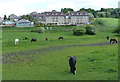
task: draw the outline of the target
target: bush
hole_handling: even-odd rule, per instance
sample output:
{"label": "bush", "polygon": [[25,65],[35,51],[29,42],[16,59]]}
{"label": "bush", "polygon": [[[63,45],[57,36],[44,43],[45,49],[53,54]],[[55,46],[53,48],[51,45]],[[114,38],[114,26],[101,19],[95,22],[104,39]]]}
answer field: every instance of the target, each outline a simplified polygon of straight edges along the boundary
{"label": "bush", "polygon": [[45,29],[42,27],[40,27],[39,33],[44,33]]}
{"label": "bush", "polygon": [[56,25],[45,25],[45,27],[54,27]]}
{"label": "bush", "polygon": [[86,32],[86,34],[90,35],[94,35],[96,32],[96,27],[92,25],[87,25],[85,26]]}
{"label": "bush", "polygon": [[44,27],[44,25],[34,25],[34,27]]}
{"label": "bush", "polygon": [[104,21],[101,19],[95,19],[94,23],[100,25],[104,25]]}
{"label": "bush", "polygon": [[36,29],[32,29],[31,32],[38,32],[38,30]]}
{"label": "bush", "polygon": [[80,36],[85,34],[86,30],[82,27],[77,27],[73,29],[73,35]]}
{"label": "bush", "polygon": [[45,30],[44,27],[41,27],[37,29],[32,29],[31,32],[33,32],[44,33]]}

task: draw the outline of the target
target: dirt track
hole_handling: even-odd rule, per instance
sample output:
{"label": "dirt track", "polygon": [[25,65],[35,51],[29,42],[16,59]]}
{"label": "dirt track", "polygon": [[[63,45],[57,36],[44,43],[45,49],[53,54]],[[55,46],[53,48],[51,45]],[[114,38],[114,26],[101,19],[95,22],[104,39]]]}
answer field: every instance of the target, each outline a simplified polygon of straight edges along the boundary
{"label": "dirt track", "polygon": [[42,53],[47,52],[55,51],[63,49],[70,47],[78,47],[82,46],[80,47],[85,46],[98,46],[109,45],[113,45],[111,44],[107,42],[108,43],[103,43],[89,44],[82,44],[74,45],[70,45],[58,46],[45,48],[33,50],[29,50],[22,52],[13,53],[7,54],[3,54],[2,57],[2,62],[3,64],[8,63],[13,63],[11,60],[11,56],[13,58],[14,57],[18,57],[20,55],[30,55],[40,53],[38,54]]}

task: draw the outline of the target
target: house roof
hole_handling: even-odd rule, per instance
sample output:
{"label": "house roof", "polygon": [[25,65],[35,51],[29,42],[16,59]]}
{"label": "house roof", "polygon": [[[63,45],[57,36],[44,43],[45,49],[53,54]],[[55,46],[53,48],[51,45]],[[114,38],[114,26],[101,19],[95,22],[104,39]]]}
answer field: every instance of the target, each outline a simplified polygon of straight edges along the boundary
{"label": "house roof", "polygon": [[66,14],[62,12],[45,12],[43,13],[47,16],[64,16]]}
{"label": "house roof", "polygon": [[89,14],[86,12],[70,12],[69,14],[72,16],[85,16]]}
{"label": "house roof", "polygon": [[44,12],[44,15],[49,16],[87,16],[89,14],[86,12],[72,12],[68,13],[58,12]]}
{"label": "house roof", "polygon": [[31,21],[24,19],[22,19],[18,21],[16,22],[29,22]]}

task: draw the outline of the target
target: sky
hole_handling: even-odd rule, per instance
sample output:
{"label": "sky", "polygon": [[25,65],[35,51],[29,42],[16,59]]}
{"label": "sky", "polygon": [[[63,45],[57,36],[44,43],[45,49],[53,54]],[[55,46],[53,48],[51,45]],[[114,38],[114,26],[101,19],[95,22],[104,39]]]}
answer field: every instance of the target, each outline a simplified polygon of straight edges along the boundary
{"label": "sky", "polygon": [[100,10],[102,8],[118,8],[118,4],[119,0],[0,0],[0,17],[4,17],[4,15],[8,15],[7,16],[11,14],[14,14],[18,16],[23,15],[25,15],[35,11],[39,13],[46,11],[50,11],[54,10],[59,11],[62,9],[60,8],[71,8],[75,10],[76,11],[80,9],[81,8],[91,8],[96,10]]}

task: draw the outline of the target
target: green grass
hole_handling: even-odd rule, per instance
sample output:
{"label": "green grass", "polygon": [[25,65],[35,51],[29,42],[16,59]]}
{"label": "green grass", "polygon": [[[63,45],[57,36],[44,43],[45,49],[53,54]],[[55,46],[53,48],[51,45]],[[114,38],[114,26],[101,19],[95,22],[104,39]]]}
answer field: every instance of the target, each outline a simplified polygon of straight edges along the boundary
{"label": "green grass", "polygon": [[[66,29],[72,29],[69,27],[55,27],[55,29],[51,30],[46,30],[45,33],[41,34],[40,33],[30,32],[30,30],[35,29],[39,29],[37,28],[32,28],[34,27],[28,28],[19,28],[13,27],[7,28],[3,28],[2,39],[2,53],[5,55],[9,55],[9,53],[20,53],[30,51],[35,53],[28,53],[30,54],[28,55],[22,55],[10,56],[8,60],[7,59],[8,63],[4,63],[2,66],[3,80],[117,80],[118,74],[118,45],[116,44],[100,46],[81,46],[75,47],[77,46],[68,47],[66,46],[71,45],[88,44],[109,42],[106,38],[107,34],[111,38],[117,38],[113,32],[112,34],[112,30],[116,28],[117,20],[118,19],[110,19],[104,18],[105,22],[106,20],[106,25],[104,26],[97,26],[98,32],[94,35],[74,36],[71,31],[63,30]],[[77,75],[73,76],[70,72],[69,74],[69,67],[68,62],[69,56],[76,56],[77,58],[77,66],[76,64],[77,70]],[[14,41],[15,37],[20,39],[20,43],[16,45],[14,45]],[[37,38],[38,41],[33,43],[30,42],[31,38]],[[58,40],[59,35],[60,36],[64,36],[64,40]],[[46,49],[47,48],[52,50],[47,50],[42,52],[38,51],[45,48]],[[26,35],[29,39],[25,41],[26,40],[23,40]],[[46,36],[47,38],[48,36],[49,41],[45,41]],[[113,20],[113,23],[109,22]],[[61,45],[64,48],[60,48]],[[57,49],[52,49],[55,47]],[[35,50],[39,50],[37,51],[35,52]]]}
{"label": "green grass", "polygon": [[[3,71],[4,71],[3,75],[3,79],[8,79],[13,80],[17,79],[18,80],[22,79],[27,80],[39,80],[39,79],[43,80],[47,79],[52,80],[98,80],[96,79],[101,80],[115,80],[117,77],[117,73],[118,71],[117,66],[118,65],[117,62],[117,45],[109,45],[107,46],[103,46],[85,47],[77,47],[67,48],[65,49],[52,52],[39,54],[35,54],[28,56],[30,58],[26,63],[25,60],[26,56],[20,59],[25,62],[19,62],[14,64],[4,64],[3,67],[4,67]],[[69,71],[68,60],[70,55],[73,55],[77,57],[77,66],[76,64],[77,70],[77,75],[75,75],[75,76],[69,73]],[[114,69],[113,70],[117,71],[117,72],[105,72],[110,69]],[[92,59],[93,59],[94,57],[95,61],[90,61],[89,58]],[[12,77],[11,75],[12,73]]]}
{"label": "green grass", "polygon": [[[61,44],[64,45],[79,44],[85,44],[94,43],[105,42],[109,42],[106,39],[106,37],[107,35],[111,37],[115,37],[113,33],[107,32],[109,33],[105,32],[107,33],[103,32],[99,32],[94,36],[89,35],[81,36],[74,36],[72,35],[72,31],[63,32],[51,33],[44,33],[44,34],[29,32],[5,32],[7,31],[3,32],[3,36],[2,40],[4,45],[3,46],[3,54],[6,53],[16,52],[18,51],[30,49],[34,49],[44,47],[54,46],[61,45]],[[20,39],[20,43],[17,45],[14,44],[14,40],[15,38],[19,38]],[[32,43],[30,42],[31,38],[37,38],[38,42]],[[59,35],[60,36],[63,36],[64,38],[64,40],[58,40]],[[29,40],[23,40],[25,36],[28,36]],[[48,42],[44,40],[47,36],[49,40]],[[37,44],[39,45],[36,45]]]}

